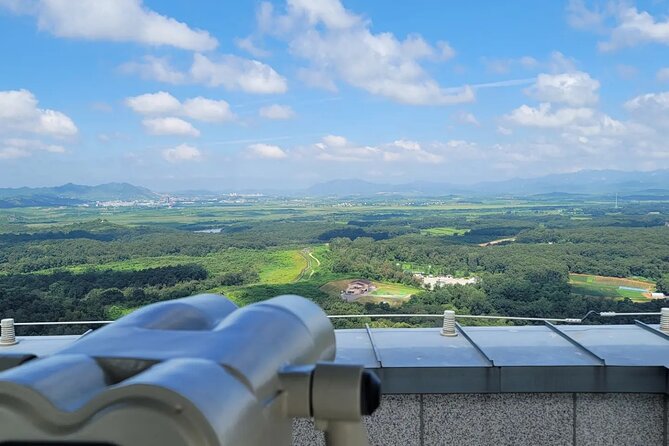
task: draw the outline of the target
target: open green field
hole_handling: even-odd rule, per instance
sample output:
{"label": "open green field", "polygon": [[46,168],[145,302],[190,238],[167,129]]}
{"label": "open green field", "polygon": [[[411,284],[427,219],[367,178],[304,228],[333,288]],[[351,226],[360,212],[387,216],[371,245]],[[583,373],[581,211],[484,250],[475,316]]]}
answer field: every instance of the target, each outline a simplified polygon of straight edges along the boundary
{"label": "open green field", "polygon": [[453,236],[466,234],[470,229],[462,229],[451,227],[437,227],[433,228],[429,228],[422,231],[421,232],[425,234],[436,236]]}
{"label": "open green field", "polygon": [[188,264],[198,264],[205,268],[209,274],[213,277],[231,270],[258,270],[261,283],[272,284],[290,283],[299,279],[302,271],[306,269],[307,262],[300,249],[275,249],[262,251],[236,248],[229,249],[201,256],[173,255],[157,257],[141,257],[102,264],[95,263],[40,270],[33,273],[40,274],[48,274],[58,271],[67,271],[75,273],[82,273],[88,271],[138,271],[147,269]]}
{"label": "open green field", "polygon": [[[421,289],[397,283],[383,282],[377,282],[375,281],[371,284],[377,288],[367,295],[360,296],[355,302],[360,303],[378,303],[385,302],[393,306],[400,305],[411,298],[411,296],[420,291]],[[340,298],[340,294],[354,278],[332,281],[320,287],[320,289],[329,295],[334,298]]]}
{"label": "open green field", "polygon": [[[230,296],[240,307],[283,294],[299,294],[319,304],[329,315],[368,312],[438,312],[447,307],[474,314],[498,314],[546,317],[558,314],[579,314],[584,305],[595,310],[652,311],[663,302],[647,299],[646,294],[656,289],[655,283],[646,280],[574,274],[566,287],[565,276],[554,271],[584,271],[622,277],[631,276],[630,271],[657,281],[657,289],[667,290],[669,239],[665,223],[669,215],[669,204],[643,204],[634,212],[610,214],[610,204],[561,205],[555,202],[492,199],[479,203],[461,203],[452,199],[377,197],[365,200],[261,197],[254,203],[177,204],[173,207],[96,208],[22,208],[0,209],[0,298],[2,314],[20,321],[116,318],[146,304],[210,291]],[[411,285],[415,271],[434,275],[473,276],[482,278],[479,287],[445,287],[434,292]],[[354,278],[375,278],[376,289],[352,302],[342,300],[340,294]],[[340,328],[359,326],[357,321],[338,321]]]}
{"label": "open green field", "polygon": [[413,294],[421,290],[417,288],[397,283],[377,282],[373,282],[377,289],[369,293],[374,296],[380,297],[403,298],[409,298]]}
{"label": "open green field", "polygon": [[[400,212],[407,214],[416,212],[423,213],[464,213],[470,217],[494,214],[507,210],[534,212],[538,209],[544,209],[540,212],[547,215],[556,212],[552,209],[562,203],[533,202],[528,200],[490,200],[484,203],[450,202],[420,206],[398,203],[357,204],[347,207],[336,206],[339,203],[323,204],[320,199],[318,202],[269,202],[242,204],[184,205],[172,208],[166,207],[148,207],[144,208],[130,207],[40,207],[0,209],[0,233],[21,230],[46,230],[68,224],[96,221],[132,227],[147,225],[158,227],[177,227],[185,225],[206,224],[211,227],[221,224],[246,221],[257,222],[298,218],[305,219],[310,217],[314,220],[345,224],[350,216],[372,213],[376,214]],[[466,230],[452,227],[426,229],[434,232],[430,235],[451,235],[464,234]]]}
{"label": "open green field", "polygon": [[301,273],[307,268],[307,261],[300,250],[283,250],[271,252],[265,257],[265,261],[260,271],[260,275],[261,283],[272,284],[290,283],[296,281],[301,277]]}
{"label": "open green field", "polygon": [[616,299],[621,299],[628,298],[636,302],[643,302],[648,301],[648,295],[655,290],[655,283],[651,281],[635,278],[622,278],[603,276],[579,274],[570,273],[570,283],[575,293],[584,295],[608,297]]}

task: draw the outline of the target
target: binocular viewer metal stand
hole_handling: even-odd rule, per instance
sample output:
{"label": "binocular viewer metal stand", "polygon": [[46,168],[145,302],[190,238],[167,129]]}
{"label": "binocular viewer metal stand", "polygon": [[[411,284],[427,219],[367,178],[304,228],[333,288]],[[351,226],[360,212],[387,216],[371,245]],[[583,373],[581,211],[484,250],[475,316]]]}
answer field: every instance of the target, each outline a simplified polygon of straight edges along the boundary
{"label": "binocular viewer metal stand", "polygon": [[318,428],[324,431],[327,445],[365,445],[369,442],[361,419],[379,407],[380,384],[376,376],[361,366],[333,364],[336,349],[334,329],[323,311],[311,301],[297,296],[281,296],[239,309],[229,299],[216,295],[199,295],[150,305],[80,338],[58,352],[38,358],[22,350],[22,343],[0,348],[0,361],[5,357],[19,364],[0,373],[0,443],[143,445],[290,445],[292,437],[292,418],[313,417]]}
{"label": "binocular viewer metal stand", "polygon": [[287,415],[291,417],[314,417],[316,428],[325,432],[326,444],[337,445],[368,445],[368,440],[366,431],[361,421],[361,415],[371,415],[380,404],[380,382],[374,374],[357,365],[339,365],[331,363],[319,363],[314,366],[287,368],[280,375],[285,387],[287,398]]}

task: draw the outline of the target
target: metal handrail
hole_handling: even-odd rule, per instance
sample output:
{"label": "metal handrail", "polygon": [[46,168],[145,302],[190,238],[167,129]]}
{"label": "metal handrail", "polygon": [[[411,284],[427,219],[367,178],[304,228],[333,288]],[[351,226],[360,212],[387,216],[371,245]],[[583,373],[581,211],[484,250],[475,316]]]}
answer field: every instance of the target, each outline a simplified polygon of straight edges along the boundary
{"label": "metal handrail", "polygon": [[[526,321],[540,321],[574,323],[581,323],[591,314],[596,314],[601,317],[632,316],[660,316],[662,312],[639,312],[631,313],[599,312],[591,311],[581,318],[548,318],[507,316],[495,315],[478,315],[456,314],[455,318],[480,319],[513,320]],[[388,313],[386,314],[349,314],[327,315],[328,318],[333,319],[377,318],[442,318],[444,313],[434,314]],[[105,321],[59,321],[37,322],[15,322],[14,326],[46,326],[69,325],[103,325],[113,323],[113,320]]]}
{"label": "metal handrail", "polygon": [[100,325],[109,324],[115,321],[51,321],[49,322],[15,322],[14,325],[17,326],[36,326],[59,325]]}
{"label": "metal handrail", "polygon": [[[489,315],[462,315],[456,314],[455,318],[487,319],[510,320],[542,321],[559,322],[568,322],[573,323],[580,322],[582,319],[558,318],[545,318],[523,317]],[[356,314],[334,315],[328,315],[328,318],[334,319],[376,317],[382,318],[411,317],[438,318],[444,317],[443,313],[441,314]]]}

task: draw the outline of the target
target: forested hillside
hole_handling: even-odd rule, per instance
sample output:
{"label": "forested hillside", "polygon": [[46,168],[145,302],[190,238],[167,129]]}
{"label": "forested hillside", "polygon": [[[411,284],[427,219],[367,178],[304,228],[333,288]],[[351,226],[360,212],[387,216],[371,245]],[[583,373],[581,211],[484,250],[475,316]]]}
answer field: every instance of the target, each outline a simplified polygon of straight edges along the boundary
{"label": "forested hillside", "polygon": [[[570,273],[626,278],[635,276],[654,284],[657,292],[669,293],[669,228],[664,224],[669,206],[661,204],[637,204],[620,211],[597,205],[535,205],[513,203],[493,206],[360,206],[342,210],[331,206],[283,207],[279,209],[196,207],[165,210],[166,217],[159,223],[152,222],[152,211],[131,208],[101,219],[92,209],[82,215],[72,210],[45,221],[46,209],[34,208],[18,216],[0,213],[0,315],[22,321],[82,320],[116,318],[133,309],[152,302],[203,292],[224,293],[241,305],[286,293],[301,294],[316,301],[329,313],[393,312],[414,313],[438,313],[451,308],[460,313],[548,317],[580,317],[590,310],[654,311],[666,304],[663,300],[634,301],[596,293],[588,294],[570,284]],[[409,298],[394,300],[372,299],[362,303],[344,301],[326,290],[329,282],[355,278],[369,279],[385,285],[400,284],[412,292]],[[421,288],[414,272],[479,278],[475,285],[454,285],[432,291]],[[340,326],[358,326],[366,321],[377,325],[434,324],[423,320],[407,318],[400,320],[337,321]],[[195,232],[214,227],[216,232]]]}

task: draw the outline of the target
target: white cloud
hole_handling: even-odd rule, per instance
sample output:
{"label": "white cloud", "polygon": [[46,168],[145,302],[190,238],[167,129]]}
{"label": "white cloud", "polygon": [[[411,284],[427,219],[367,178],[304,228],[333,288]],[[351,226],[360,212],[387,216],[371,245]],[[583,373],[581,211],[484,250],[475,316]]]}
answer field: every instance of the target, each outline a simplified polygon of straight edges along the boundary
{"label": "white cloud", "polygon": [[390,162],[401,161],[402,159],[402,155],[401,153],[393,152],[383,152],[382,159],[386,162]]}
{"label": "white cloud", "polygon": [[640,126],[624,123],[612,118],[605,114],[600,113],[595,115],[594,119],[589,122],[585,122],[572,126],[570,130],[578,134],[589,136],[614,136],[618,137],[627,135],[628,133],[640,131],[644,129]]}
{"label": "white cloud", "polygon": [[650,93],[637,96],[627,101],[624,106],[628,111],[633,112],[638,115],[642,115],[650,118],[665,119],[669,113],[669,91],[665,92],[657,93]]}
{"label": "white cloud", "polygon": [[[469,140],[423,141],[405,138],[383,143],[353,142],[342,136],[329,135],[310,145],[282,149],[287,155],[279,170],[270,167],[265,174],[279,179],[289,171],[298,181],[305,174],[312,182],[335,178],[366,177],[381,175],[386,179],[395,178],[399,181],[409,181],[428,176],[450,178],[455,182],[474,181],[478,178],[498,178],[502,176],[526,176],[528,172],[538,175],[584,169],[634,169],[655,162],[653,169],[669,166],[669,154],[663,144],[663,133],[648,132],[633,122],[622,122],[596,111],[590,119],[579,120],[563,127],[541,127],[536,131],[519,132],[520,139],[508,137],[507,142],[483,145]],[[242,154],[252,159],[251,154],[245,149]],[[470,175],[472,171],[476,172],[475,178]]]}
{"label": "white cloud", "polygon": [[284,120],[292,118],[294,116],[294,112],[291,107],[285,105],[273,104],[273,105],[262,107],[259,111],[260,116],[268,119],[277,120]]}
{"label": "white cloud", "polygon": [[297,77],[308,86],[316,88],[319,88],[333,92],[339,91],[337,87],[327,71],[325,70],[319,71],[315,69],[298,68]]}
{"label": "white cloud", "polygon": [[46,143],[42,141],[33,139],[15,138],[8,138],[0,141],[0,159],[13,159],[27,157],[31,156],[37,152],[45,152],[61,154],[66,152],[66,149],[60,145]]}
{"label": "white cloud", "polygon": [[564,108],[553,111],[550,103],[541,103],[538,108],[531,107],[527,105],[523,105],[511,112],[506,118],[512,123],[523,126],[549,128],[562,127],[589,120],[594,116],[594,110],[589,108]]}
{"label": "white cloud", "polygon": [[444,160],[448,159],[453,161],[464,162],[471,160],[479,160],[483,159],[487,160],[490,154],[483,151],[477,143],[465,140],[450,140],[445,142],[439,141],[433,142],[427,147],[439,156]]}
{"label": "white cloud", "polygon": [[640,10],[635,6],[626,1],[610,2],[605,9],[588,9],[582,0],[572,0],[568,7],[568,20],[571,26],[581,29],[609,35],[607,40],[599,42],[598,47],[601,51],[613,51],[623,48],[636,46],[651,43],[669,45],[669,18],[657,18],[647,11]]}
{"label": "white cloud", "polygon": [[191,28],[187,25],[172,18],[161,15],[145,7],[140,0],[38,0],[33,2],[25,2],[19,7],[6,2],[1,2],[0,7],[5,6],[11,11],[36,16],[39,29],[50,33],[58,37],[125,42],[134,42],[154,46],[166,46],[195,51],[205,51],[215,49],[219,43],[208,32]]}
{"label": "white cloud", "polygon": [[27,90],[11,90],[7,91],[0,91],[0,133],[31,133],[60,138],[73,136],[77,134],[78,130],[71,118],[59,111],[38,108],[38,102],[33,93]]}
{"label": "white cloud", "polygon": [[591,10],[587,8],[582,0],[570,0],[567,7],[567,22],[573,27],[578,29],[593,30],[601,30],[605,17],[604,13],[597,9]]}
{"label": "white cloud", "polygon": [[497,74],[505,74],[511,71],[519,68],[526,71],[536,71],[540,70],[551,73],[561,73],[577,71],[575,60],[566,56],[562,53],[558,51],[554,51],[549,54],[548,58],[540,60],[530,56],[524,56],[516,58],[491,58],[485,57],[481,58],[481,62],[489,72]]}
{"label": "white cloud", "polygon": [[[383,161],[416,161],[422,163],[441,163],[445,158],[441,155],[424,150],[421,144],[416,141],[402,139],[394,141],[394,142],[383,147]],[[402,150],[398,152],[391,151],[395,148],[398,148]]]}
{"label": "white cloud", "polygon": [[319,1],[301,0],[292,0],[287,3],[292,13],[281,19],[285,21],[306,19],[310,26],[315,26],[322,22],[328,28],[337,30],[349,28],[360,23],[361,19],[347,11],[342,5],[339,0],[323,0]]}
{"label": "white cloud", "polygon": [[242,50],[246,51],[254,57],[258,58],[262,58],[270,56],[270,52],[261,48],[257,47],[252,37],[248,37],[244,38],[236,38],[234,41],[235,45]]}
{"label": "white cloud", "polygon": [[630,110],[650,109],[657,110],[669,110],[669,92],[664,92],[660,93],[651,93],[638,96],[625,103],[625,107]]}
{"label": "white cloud", "polygon": [[31,152],[20,148],[12,147],[4,147],[0,146],[0,160],[5,159],[15,159],[27,157],[31,156]]}
{"label": "white cloud", "polygon": [[195,82],[214,87],[221,85],[230,90],[240,90],[250,93],[284,93],[287,89],[286,79],[281,76],[269,66],[258,61],[246,59],[231,55],[224,55],[214,59],[201,54],[195,54],[193,64],[190,70],[191,77]]}
{"label": "white cloud", "polygon": [[523,67],[527,69],[535,68],[539,63],[536,59],[530,56],[524,56],[519,59],[518,58],[518,63]]}
{"label": "white cloud", "polygon": [[214,100],[201,97],[197,97],[186,100],[183,104],[183,114],[193,119],[208,122],[224,122],[234,120],[235,116],[227,102],[223,100]]}
{"label": "white cloud", "polygon": [[635,7],[621,4],[616,8],[614,16],[617,22],[616,26],[611,30],[610,38],[608,42],[600,42],[599,48],[604,51],[610,51],[625,47],[630,47],[646,43],[656,43],[669,45],[669,19],[661,20],[657,20],[652,15],[645,11],[640,11]]}
{"label": "white cloud", "polygon": [[318,159],[324,161],[336,161],[340,162],[357,161],[371,161],[384,153],[379,148],[372,146],[358,146],[348,141],[345,137],[336,135],[326,135],[317,143],[312,146],[315,150],[308,150],[306,153],[307,156],[314,156]]}
{"label": "white cloud", "polygon": [[193,146],[185,144],[182,144],[177,147],[163,150],[162,154],[164,159],[171,163],[176,163],[184,161],[198,161],[202,159],[202,154],[199,149]]}
{"label": "white cloud", "polygon": [[344,147],[348,145],[348,141],[345,137],[336,135],[327,135],[322,138],[322,143],[323,143],[328,146],[333,147]]}
{"label": "white cloud", "polygon": [[116,132],[112,132],[110,133],[99,133],[97,136],[98,140],[104,143],[107,143],[113,141],[119,141],[127,139],[127,135],[122,134],[124,133]]}
{"label": "white cloud", "polygon": [[[214,100],[198,96],[198,97],[187,99],[182,103],[168,92],[162,92],[155,93],[149,93],[133,97],[125,98],[125,104],[137,113],[145,115],[158,115],[175,114],[206,122],[224,122],[234,120],[235,116],[227,102],[223,100]],[[178,124],[184,128],[183,124]]]}
{"label": "white cloud", "polygon": [[141,62],[128,62],[123,64],[119,67],[121,72],[127,74],[138,74],[142,79],[155,80],[161,82],[173,84],[180,84],[185,83],[188,79],[187,74],[179,71],[172,66],[168,58],[164,57],[157,57],[148,55],[143,57]]}
{"label": "white cloud", "polygon": [[669,80],[669,67],[667,67],[659,69],[656,75],[657,80],[663,82],[668,82]]}
{"label": "white cloud", "polygon": [[258,144],[253,144],[247,147],[247,154],[252,157],[256,158],[277,159],[282,159],[287,157],[287,153],[283,149],[278,146],[261,143],[256,143]]}
{"label": "white cloud", "polygon": [[3,8],[13,13],[18,14],[25,14],[29,12],[34,8],[34,4],[26,0],[0,0],[0,8]]}
{"label": "white cloud", "polygon": [[169,59],[148,56],[137,62],[128,62],[120,66],[120,70],[127,74],[137,74],[144,78],[174,84],[199,84],[214,87],[222,86],[229,90],[241,91],[257,94],[266,94],[283,93],[287,91],[287,81],[270,66],[261,62],[232,55],[213,55],[209,56],[197,53],[193,57],[193,61],[188,71],[182,71],[172,66]]}
{"label": "white cloud", "polygon": [[[583,154],[612,156],[609,152],[615,150],[623,150],[630,147],[638,142],[653,136],[654,130],[647,126],[630,121],[622,122],[592,108],[572,108],[568,107],[553,109],[550,104],[544,103],[537,108],[524,105],[514,110],[504,118],[507,122],[521,126],[540,129],[536,142],[543,152],[536,154],[527,154],[527,162],[545,161],[547,156],[566,157],[570,154]],[[518,147],[513,151],[519,153],[524,152]],[[515,145],[520,146],[523,142],[517,141]],[[611,166],[599,166],[606,169]]]}
{"label": "white cloud", "polygon": [[188,122],[176,117],[164,117],[162,118],[158,118],[146,119],[142,121],[143,126],[149,134],[158,135],[180,135],[197,137],[201,133]]}
{"label": "white cloud", "polygon": [[456,54],[456,52],[448,42],[444,41],[437,41],[436,47],[438,50],[436,57],[438,61],[439,60],[445,61],[453,58]]}
{"label": "white cloud", "polygon": [[261,5],[258,17],[260,29],[288,42],[289,49],[292,54],[307,61],[309,66],[300,70],[300,77],[307,80],[311,85],[320,84],[332,90],[337,79],[375,95],[383,96],[398,102],[417,105],[445,105],[474,101],[474,92],[470,87],[444,88],[428,75],[421,65],[422,60],[441,60],[453,56],[454,50],[444,41],[434,46],[429,44],[419,35],[411,34],[401,41],[390,32],[371,33],[369,22],[345,9],[338,0],[315,1],[293,0],[287,3],[285,14],[276,14],[271,4],[266,2]]}
{"label": "white cloud", "polygon": [[181,108],[180,102],[173,96],[169,93],[162,91],[155,93],[150,93],[137,96],[131,97],[125,99],[125,104],[137,113],[150,115],[151,114],[162,114],[176,112]]}
{"label": "white cloud", "polygon": [[599,81],[592,79],[587,72],[572,72],[552,75],[550,74],[539,74],[535,84],[527,89],[526,93],[535,98],[541,101],[548,102],[565,103],[573,106],[580,106],[592,104],[598,102],[598,90],[600,86]]}
{"label": "white cloud", "polygon": [[480,123],[474,114],[470,112],[462,112],[457,115],[457,119],[459,123],[464,124],[473,125],[478,127],[481,125]]}
{"label": "white cloud", "polygon": [[65,153],[66,149],[62,146],[58,145],[47,145],[41,149],[51,153]]}
{"label": "white cloud", "polygon": [[408,151],[418,152],[421,151],[421,144],[415,141],[407,140],[401,139],[403,140],[397,140],[392,143],[395,147],[401,148]]}
{"label": "white cloud", "polygon": [[440,163],[444,160],[443,156],[424,149],[419,142],[406,139],[401,139],[388,143],[376,146],[370,145],[359,145],[351,142],[343,136],[333,135],[327,135],[308,149],[298,152],[302,157],[313,158],[322,161],[347,162],[393,162],[404,161],[412,163]]}
{"label": "white cloud", "polygon": [[516,67],[520,67],[524,69],[533,69],[539,66],[539,62],[535,58],[528,56],[524,56],[516,59],[512,58],[483,58],[482,61],[487,70],[496,74],[505,74],[511,71],[512,68]]}
{"label": "white cloud", "polygon": [[498,133],[502,135],[508,136],[513,134],[513,131],[510,129],[503,126],[498,126],[497,129],[497,133]]}

